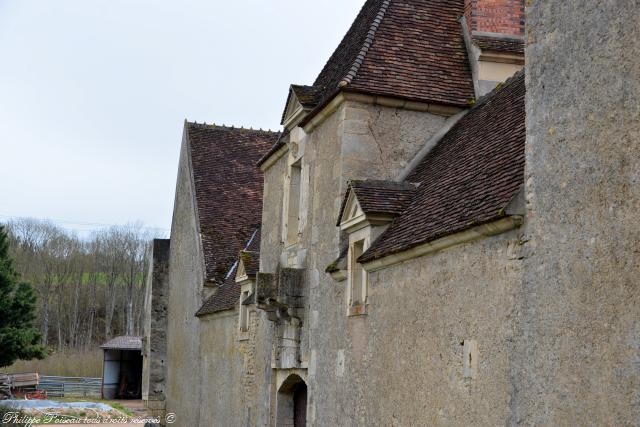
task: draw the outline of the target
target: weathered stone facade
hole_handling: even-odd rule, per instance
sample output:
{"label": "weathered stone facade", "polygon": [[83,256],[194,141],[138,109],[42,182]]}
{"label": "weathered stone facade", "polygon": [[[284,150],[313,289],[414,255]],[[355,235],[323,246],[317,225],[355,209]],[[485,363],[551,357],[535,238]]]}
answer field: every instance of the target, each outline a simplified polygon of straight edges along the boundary
{"label": "weathered stone facade", "polygon": [[[511,389],[509,375],[509,350],[516,336],[512,320],[516,313],[517,284],[522,264],[511,252],[518,239],[518,231],[512,231],[502,235],[453,247],[435,254],[407,261],[369,274],[369,302],[366,316],[348,317],[344,315],[346,281],[334,284],[334,296],[320,294],[318,306],[336,305],[338,312],[318,314],[322,329],[317,332],[318,363],[315,377],[317,425],[398,425],[503,425],[509,410],[507,405]],[[477,374],[466,376],[464,370],[465,344],[475,340],[478,348]],[[322,332],[328,326],[329,333]]]}
{"label": "weathered stone facade", "polygon": [[524,277],[520,296],[521,310],[517,360],[512,372],[514,387],[512,422],[530,425],[638,425],[640,421],[640,363],[640,304],[637,286],[640,280],[640,96],[640,47],[638,26],[634,24],[640,17],[640,9],[635,1],[589,1],[576,2],[531,1],[528,16],[527,80],[527,142],[526,191],[528,204]]}
{"label": "weathered stone facade", "polygon": [[142,341],[143,358],[142,393],[143,400],[154,416],[161,419],[165,417],[167,364],[167,321],[169,298],[169,273],[170,239],[155,239],[153,242],[152,253],[145,292],[145,335]]}
{"label": "weathered stone facade", "polygon": [[[342,349],[348,348],[348,337],[340,338],[352,323],[347,323],[344,283],[336,283],[324,270],[338,256],[341,245],[340,232],[335,223],[348,179],[360,179],[372,177],[391,178],[397,175],[423,145],[445,123],[446,117],[424,112],[411,111],[347,101],[308,135],[298,130],[302,137],[297,144],[296,154],[287,153],[273,166],[265,172],[265,184],[261,271],[277,271],[280,267],[304,268],[303,292],[308,309],[301,320],[300,367],[306,370],[306,381],[309,388],[308,422],[316,423],[317,404],[322,405],[324,419],[320,418],[315,425],[330,425],[341,412],[334,410],[325,413],[325,408],[349,408],[351,403],[341,391],[345,391],[335,377],[337,358],[336,340],[343,341]],[[308,210],[300,212],[306,224],[301,233],[299,243],[288,247],[282,243],[280,220],[267,223],[268,217],[282,217],[283,175],[288,163],[300,157],[304,166],[310,169],[309,182],[303,182],[303,190],[309,194]],[[297,369],[291,369],[289,374],[297,374]],[[272,256],[281,253],[279,261]]]}
{"label": "weathered stone facade", "polygon": [[195,317],[195,312],[202,303],[203,294],[206,290],[203,285],[204,266],[196,214],[195,197],[192,180],[193,176],[186,130],[181,148],[171,235],[171,250],[169,264],[169,302],[167,335],[168,339],[167,350],[168,360],[166,413],[175,413],[179,418],[182,426],[200,425],[200,412],[202,395],[200,391],[201,376],[200,367],[200,335],[201,321]]}
{"label": "weathered stone facade", "polygon": [[[363,241],[363,252],[395,225],[398,213],[365,212],[359,200],[351,213],[339,216],[352,180],[405,181],[419,165],[446,168],[447,162],[422,163],[446,144],[477,137],[478,123],[465,125],[464,117],[486,117],[485,128],[507,120],[504,135],[515,133],[525,113],[508,118],[495,113],[500,92],[512,89],[523,106],[524,89],[522,73],[466,113],[464,106],[346,90],[310,108],[321,88],[298,86],[290,96],[284,119],[286,130],[259,164],[264,174],[259,271],[246,273],[242,254],[226,275],[238,279],[237,304],[195,316],[199,306],[217,295],[228,295],[229,284],[206,281],[188,138],[183,139],[172,228],[169,276],[167,411],[176,413],[178,426],[298,426],[302,420],[310,426],[543,425],[635,425],[640,421],[638,303],[634,285],[640,279],[638,242],[640,146],[640,82],[640,56],[633,2],[612,2],[607,8],[592,0],[580,3],[532,1],[528,13],[526,84],[526,144],[524,126],[519,126],[522,144],[513,144],[515,155],[497,163],[519,162],[519,175],[497,175],[495,184],[487,176],[489,168],[468,172],[477,179],[467,186],[448,176],[436,190],[445,192],[459,183],[462,195],[475,182],[489,182],[499,190],[458,202],[468,210],[506,195],[509,202],[482,220],[373,259],[359,258],[353,244]],[[503,61],[495,51],[505,46],[511,58],[522,59],[516,39],[481,40],[483,57],[473,50],[474,34],[465,34],[469,61]],[[385,17],[424,2],[368,0],[373,21],[368,37],[381,30]],[[500,20],[517,35],[522,1],[495,2],[514,13]],[[514,143],[506,138],[475,145],[479,159],[490,159],[489,145]],[[353,300],[355,277],[365,277],[362,301]],[[490,9],[492,2],[460,1],[460,14],[478,4]],[[478,78],[471,65],[464,73],[478,96]],[[461,19],[458,39],[461,44],[466,20]],[[516,190],[504,182],[517,176]],[[522,62],[508,64],[514,72]],[[306,102],[294,104],[303,93]]]}

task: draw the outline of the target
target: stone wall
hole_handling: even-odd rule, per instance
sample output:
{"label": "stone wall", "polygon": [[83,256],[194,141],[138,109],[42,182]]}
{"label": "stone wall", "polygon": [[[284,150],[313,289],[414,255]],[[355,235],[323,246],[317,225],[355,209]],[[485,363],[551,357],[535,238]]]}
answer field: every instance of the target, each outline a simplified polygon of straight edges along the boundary
{"label": "stone wall", "polygon": [[201,317],[200,340],[200,352],[199,359],[201,366],[201,377],[199,382],[203,400],[200,405],[200,426],[215,426],[230,425],[239,426],[252,425],[247,423],[247,414],[244,409],[242,379],[243,357],[239,350],[237,315],[237,310],[232,310]]}
{"label": "stone wall", "polygon": [[287,155],[281,158],[272,166],[264,171],[264,180],[261,235],[260,264],[260,271],[273,272],[278,268],[282,245],[282,217],[284,190],[284,176],[286,172],[286,164]]}
{"label": "stone wall", "polygon": [[[321,148],[328,158],[340,155],[342,164],[341,175],[343,179],[395,179],[402,170],[432,135],[438,131],[444,124],[446,117],[417,111],[405,110],[361,103],[347,100],[335,114],[338,121],[338,134],[340,141],[339,151],[332,154],[326,153],[326,148]],[[315,147],[326,143],[315,129],[313,137]],[[330,186],[323,191],[331,190]],[[335,190],[330,193],[335,196]]]}
{"label": "stone wall", "polygon": [[[457,246],[383,269],[369,275],[369,303],[366,316],[346,317],[346,281],[336,282],[323,271],[337,256],[345,238],[334,224],[348,179],[394,179],[429,138],[445,123],[445,117],[348,100],[307,136],[298,128],[291,134],[298,154],[303,154],[303,224],[299,243],[285,248],[282,238],[283,182],[292,151],[265,171],[260,271],[276,274],[285,267],[304,268],[303,310],[293,335],[300,343],[299,360],[287,362],[287,369],[271,369],[275,331],[291,331],[289,320],[268,321],[264,310],[251,311],[249,340],[239,340],[236,310],[195,319],[194,313],[202,301],[203,270],[187,143],[183,141],[176,196],[170,258],[168,411],[177,413],[178,425],[276,425],[277,389],[295,374],[308,383],[308,424],[312,426],[499,425],[635,425],[640,418],[640,299],[636,286],[640,278],[640,230],[638,223],[640,208],[640,79],[639,8],[631,1],[595,1],[571,2],[532,0],[528,18],[527,77],[527,149],[526,182],[527,216],[522,229]],[[522,2],[496,2],[514,8]]]}
{"label": "stone wall", "polygon": [[166,395],[167,357],[167,318],[169,291],[169,271],[170,241],[166,239],[154,239],[145,292],[145,334],[143,340],[143,400],[154,416],[164,418],[164,412]]}
{"label": "stone wall", "polygon": [[201,403],[200,386],[200,320],[195,317],[195,313],[202,303],[202,293],[204,273],[203,258],[195,209],[195,201],[188,143],[185,130],[182,143],[179,165],[172,225],[171,238],[169,285],[168,336],[167,359],[168,363],[167,390],[167,413],[175,413],[178,425],[191,426],[198,426]]}
{"label": "stone wall", "polygon": [[[309,168],[308,181],[303,182],[303,191],[307,191],[308,200],[304,201],[302,211],[304,227],[298,244],[288,248],[283,247],[281,230],[284,174],[290,159],[287,153],[265,172],[265,181],[261,254],[261,271],[274,272],[281,267],[305,268],[304,279],[304,296],[307,308],[301,321],[300,342],[300,367],[307,368],[308,376],[292,369],[277,373],[279,378],[298,373],[306,379],[309,392],[308,412],[307,416],[309,425],[330,425],[336,414],[335,407],[348,398],[350,390],[334,385],[335,376],[326,376],[324,371],[318,374],[318,367],[335,366],[336,341],[342,341],[346,324],[346,304],[343,291],[344,283],[337,283],[323,271],[338,256],[341,238],[339,230],[335,225],[341,201],[349,179],[394,179],[431,136],[441,128],[447,118],[428,113],[391,108],[352,101],[347,101],[307,136],[298,131],[291,133],[297,150],[303,152],[303,168]],[[317,403],[325,418],[317,418]],[[275,395],[273,391],[270,400],[274,411]]]}
{"label": "stone wall", "polygon": [[272,324],[265,319],[262,312],[251,308],[248,338],[240,341],[238,330],[238,310],[226,311],[201,317],[200,339],[201,395],[204,399],[200,407],[199,426],[267,426],[271,425],[269,396],[272,388],[271,361],[271,348]]}
{"label": "stone wall", "polygon": [[[213,289],[204,285],[204,270],[195,205],[188,141],[185,134],[182,141],[172,227],[169,265],[168,358],[167,399],[166,412],[176,414],[176,425],[187,426],[273,426],[271,403],[269,399],[274,386],[271,375],[272,324],[266,320],[263,312],[252,309],[250,313],[250,328],[247,340],[241,340],[238,331],[238,313],[236,309],[195,318],[196,312]],[[275,191],[282,191],[281,180]]]}
{"label": "stone wall", "polygon": [[[366,316],[346,317],[345,282],[333,283],[333,288],[319,297],[319,306],[336,305],[332,311],[320,314],[320,324],[316,342],[318,351],[315,375],[316,386],[316,425],[367,426],[454,425],[501,425],[508,416],[511,387],[509,375],[510,351],[516,338],[512,320],[515,316],[521,261],[515,256],[518,238],[518,229],[502,235],[453,247],[440,252],[397,264],[369,275],[369,302]],[[475,346],[470,366],[465,370],[466,347]]]}
{"label": "stone wall", "polygon": [[522,303],[521,343],[518,359],[512,370],[515,394],[513,399],[514,417],[510,422],[526,425],[637,425],[640,418],[640,269],[640,42],[640,9],[636,1],[588,0],[579,1],[530,1],[527,19],[527,120],[526,185],[528,205],[527,247]]}

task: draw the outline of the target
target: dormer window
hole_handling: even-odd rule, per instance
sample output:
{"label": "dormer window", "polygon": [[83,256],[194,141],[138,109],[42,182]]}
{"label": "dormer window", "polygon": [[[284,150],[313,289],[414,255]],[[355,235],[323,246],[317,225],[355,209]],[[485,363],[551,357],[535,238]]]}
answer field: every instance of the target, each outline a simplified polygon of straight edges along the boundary
{"label": "dormer window", "polygon": [[322,92],[322,87],[295,85],[291,85],[290,90],[285,109],[283,113],[281,124],[285,126],[288,129],[293,129],[319,102],[319,97]]}
{"label": "dormer window", "polygon": [[[255,308],[255,280],[258,269],[259,261],[259,253],[249,250],[240,251],[240,256],[238,261],[235,280],[240,286],[239,310],[238,319],[238,340],[248,340],[251,326],[251,313]],[[246,249],[248,249],[252,241],[256,238],[255,234]]]}
{"label": "dormer window", "polygon": [[336,261],[327,267],[326,271],[331,274],[333,278],[339,281],[347,277],[347,314],[353,316],[366,314],[369,290],[368,275],[363,266],[358,260],[367,250],[373,241],[384,232],[395,216],[401,213],[410,201],[416,188],[413,184],[384,181],[351,181],[343,200],[337,225],[348,235],[348,250],[342,252]]}

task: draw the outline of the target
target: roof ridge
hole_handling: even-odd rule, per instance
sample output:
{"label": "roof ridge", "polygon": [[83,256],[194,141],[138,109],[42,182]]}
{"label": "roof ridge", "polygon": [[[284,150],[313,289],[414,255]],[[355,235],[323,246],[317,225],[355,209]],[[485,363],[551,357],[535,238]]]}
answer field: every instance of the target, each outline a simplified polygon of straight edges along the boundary
{"label": "roof ridge", "polygon": [[376,33],[384,17],[391,2],[391,0],[384,0],[378,12],[372,22],[362,47],[358,53],[351,67],[347,73],[338,84],[338,87],[343,87],[349,85],[353,80],[357,74],[364,60],[369,49],[373,43]]}
{"label": "roof ridge", "polygon": [[193,122],[186,120],[186,124],[196,127],[208,129],[214,129],[218,128],[226,130],[235,130],[256,132],[267,133],[276,135],[281,133],[281,131],[277,130],[266,129],[249,127],[231,125],[229,126],[224,124],[208,123],[205,122],[201,123],[194,121]]}

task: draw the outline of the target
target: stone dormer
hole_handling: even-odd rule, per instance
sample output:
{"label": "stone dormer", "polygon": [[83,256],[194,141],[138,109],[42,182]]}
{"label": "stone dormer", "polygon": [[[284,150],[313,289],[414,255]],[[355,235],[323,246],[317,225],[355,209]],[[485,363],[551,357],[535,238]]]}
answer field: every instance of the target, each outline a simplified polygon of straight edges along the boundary
{"label": "stone dormer", "polygon": [[366,227],[374,227],[387,225],[396,215],[401,213],[417,187],[407,182],[381,181],[372,180],[360,181],[355,180],[350,182],[342,204],[337,225],[345,232],[351,233]]}
{"label": "stone dormer", "polygon": [[238,336],[239,340],[245,340],[249,339],[250,319],[250,309],[255,303],[255,281],[259,263],[259,252],[255,251],[244,250],[240,252],[235,279],[235,281],[240,287],[239,313],[238,326]]}
{"label": "stone dormer", "polygon": [[385,230],[394,218],[402,213],[415,192],[417,186],[404,182],[382,181],[350,181],[342,204],[337,225],[348,235],[348,242],[338,258],[327,270],[335,280],[340,281],[347,280],[347,315],[354,316],[366,314],[368,294],[368,284],[367,275],[358,259]]}
{"label": "stone dormer", "polygon": [[238,265],[235,278],[236,283],[244,284],[246,283],[255,281],[255,278],[258,270],[259,260],[259,252],[253,251],[244,250],[240,252],[238,261]]}
{"label": "stone dormer", "polygon": [[320,88],[316,86],[308,86],[291,84],[290,89],[285,108],[282,117],[281,123],[285,128],[290,129],[294,128],[318,103],[318,99],[320,92]]}

